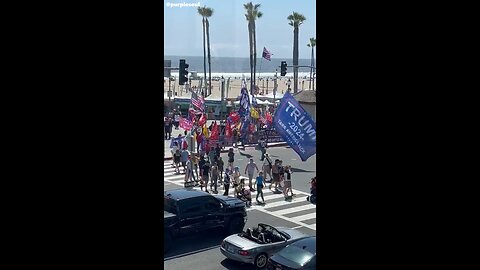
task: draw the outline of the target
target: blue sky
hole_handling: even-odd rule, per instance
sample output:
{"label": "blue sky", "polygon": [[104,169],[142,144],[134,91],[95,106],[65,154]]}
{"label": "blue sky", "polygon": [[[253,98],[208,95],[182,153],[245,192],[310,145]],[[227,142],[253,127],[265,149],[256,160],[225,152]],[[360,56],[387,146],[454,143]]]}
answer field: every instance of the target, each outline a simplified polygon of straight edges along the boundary
{"label": "blue sky", "polygon": [[[195,7],[168,7],[166,3],[198,3],[214,9],[213,15],[210,19],[210,40],[212,57],[249,57],[248,31],[243,4],[248,3],[248,0],[164,0],[164,55],[197,56],[203,56],[202,25],[202,20]],[[300,26],[299,43],[299,58],[309,59],[311,55],[311,49],[307,45],[310,37],[316,37],[316,5],[315,0],[259,0],[251,2],[261,4],[260,10],[264,15],[256,21],[257,57],[260,57],[264,46],[273,54],[272,58],[293,58],[293,27],[289,25],[287,18],[293,11],[301,13],[306,17],[306,21]]]}

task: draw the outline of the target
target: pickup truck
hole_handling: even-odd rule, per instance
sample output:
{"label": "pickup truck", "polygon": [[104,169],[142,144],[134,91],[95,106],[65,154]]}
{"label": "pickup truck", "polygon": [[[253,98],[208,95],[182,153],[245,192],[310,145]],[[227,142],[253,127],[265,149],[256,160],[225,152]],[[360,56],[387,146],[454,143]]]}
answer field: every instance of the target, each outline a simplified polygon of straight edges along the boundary
{"label": "pickup truck", "polygon": [[245,203],[239,199],[225,196],[215,195],[191,189],[177,189],[164,192],[164,253],[170,249],[174,239],[183,236],[217,227],[223,227],[226,233],[231,234],[242,232],[247,220],[247,216]]}

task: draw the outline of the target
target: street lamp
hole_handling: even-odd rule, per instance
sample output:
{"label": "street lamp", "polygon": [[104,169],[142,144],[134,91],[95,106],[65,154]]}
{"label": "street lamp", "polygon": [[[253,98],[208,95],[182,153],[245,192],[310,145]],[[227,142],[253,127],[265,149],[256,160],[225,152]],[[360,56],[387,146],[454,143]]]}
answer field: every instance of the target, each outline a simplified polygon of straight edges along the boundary
{"label": "street lamp", "polygon": [[220,114],[221,116],[223,112],[224,114],[225,108],[225,100],[224,95],[225,87],[224,89],[225,83],[224,85],[225,81],[225,80],[223,76],[222,76],[220,80],[221,82],[221,112]]}
{"label": "street lamp", "polygon": [[274,84],[273,95],[274,97],[273,102],[275,106],[275,100],[277,89],[277,69],[275,72],[274,80]]}
{"label": "street lamp", "polygon": [[288,87],[287,91],[290,92],[291,88],[290,89],[291,83],[291,82],[290,78],[289,78],[286,84],[287,84]]}
{"label": "street lamp", "polygon": [[315,84],[316,76],[316,72],[313,73],[312,82],[312,90],[315,90]]}
{"label": "street lamp", "polygon": [[268,96],[268,89],[269,79],[268,77],[266,81],[267,83],[266,93]]}

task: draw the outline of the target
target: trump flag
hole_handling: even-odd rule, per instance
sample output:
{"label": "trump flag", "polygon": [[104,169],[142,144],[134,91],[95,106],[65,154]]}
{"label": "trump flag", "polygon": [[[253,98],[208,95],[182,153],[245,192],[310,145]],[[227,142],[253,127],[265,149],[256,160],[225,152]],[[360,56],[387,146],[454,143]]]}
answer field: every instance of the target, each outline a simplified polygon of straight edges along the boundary
{"label": "trump flag", "polygon": [[290,147],[296,151],[303,161],[306,161],[308,158],[316,153],[316,124],[312,118],[294,98],[289,92],[286,92],[279,105],[274,116],[273,123],[275,129],[280,136],[288,143]]}

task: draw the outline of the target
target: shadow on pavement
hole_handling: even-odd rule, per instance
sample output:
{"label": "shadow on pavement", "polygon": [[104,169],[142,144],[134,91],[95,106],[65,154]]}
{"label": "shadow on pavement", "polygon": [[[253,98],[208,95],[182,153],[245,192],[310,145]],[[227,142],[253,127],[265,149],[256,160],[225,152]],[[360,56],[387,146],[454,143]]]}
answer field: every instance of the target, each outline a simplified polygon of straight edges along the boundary
{"label": "shadow on pavement", "polygon": [[297,168],[291,168],[292,172],[317,172],[315,171],[310,171]]}
{"label": "shadow on pavement", "polygon": [[239,154],[242,156],[244,156],[248,158],[252,158],[253,156],[249,154],[243,153],[239,151]]}
{"label": "shadow on pavement", "polygon": [[164,261],[189,255],[201,252],[209,249],[220,248],[221,243],[227,236],[223,229],[214,229],[204,232],[197,233],[194,235],[181,237],[173,240],[174,243],[172,247],[164,256]]}
{"label": "shadow on pavement", "polygon": [[256,269],[253,265],[249,264],[242,263],[225,258],[221,263],[222,266],[230,270],[256,270]]}

